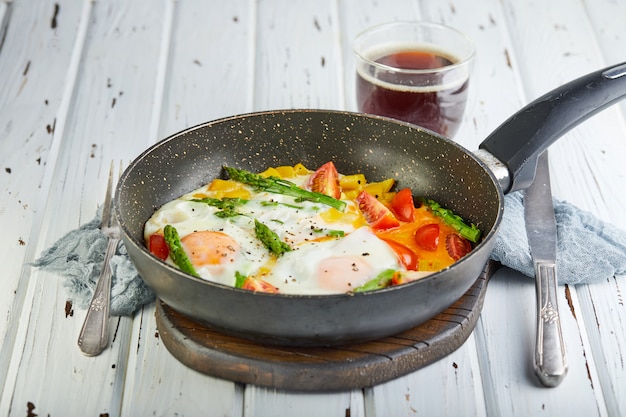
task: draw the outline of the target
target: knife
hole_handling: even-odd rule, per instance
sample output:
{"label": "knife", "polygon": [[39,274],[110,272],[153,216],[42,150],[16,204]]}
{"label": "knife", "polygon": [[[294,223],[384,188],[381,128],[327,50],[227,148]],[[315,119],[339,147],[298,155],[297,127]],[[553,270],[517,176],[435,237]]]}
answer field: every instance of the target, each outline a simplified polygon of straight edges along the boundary
{"label": "knife", "polygon": [[542,384],[549,387],[557,386],[567,373],[568,367],[565,347],[563,342],[557,302],[557,280],[556,257],[557,234],[550,182],[548,159],[548,150],[539,155],[535,179],[531,185],[524,192],[524,199],[526,231],[534,265],[536,282],[537,317],[536,342],[534,357],[534,370]]}

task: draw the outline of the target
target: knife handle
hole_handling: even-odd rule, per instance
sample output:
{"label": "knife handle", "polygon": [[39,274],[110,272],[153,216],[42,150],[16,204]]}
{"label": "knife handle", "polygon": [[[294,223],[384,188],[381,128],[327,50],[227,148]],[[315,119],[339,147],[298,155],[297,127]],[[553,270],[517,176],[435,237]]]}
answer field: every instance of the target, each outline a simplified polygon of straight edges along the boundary
{"label": "knife handle", "polygon": [[554,263],[538,262],[535,266],[536,277],[537,321],[536,343],[534,368],[535,372],[542,384],[549,387],[557,386],[567,373],[568,367],[565,348],[563,341],[557,299],[557,285],[556,268]]}

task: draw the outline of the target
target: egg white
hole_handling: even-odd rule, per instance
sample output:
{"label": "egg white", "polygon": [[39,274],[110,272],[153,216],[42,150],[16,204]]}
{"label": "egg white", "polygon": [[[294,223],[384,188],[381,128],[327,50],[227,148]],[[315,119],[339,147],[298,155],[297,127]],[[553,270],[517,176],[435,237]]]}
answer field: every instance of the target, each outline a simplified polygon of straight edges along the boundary
{"label": "egg white", "polygon": [[[221,264],[220,268],[208,266],[193,265],[200,277],[227,285],[234,285],[236,272],[246,275],[251,274],[270,261],[271,257],[267,250],[255,236],[253,219],[241,216],[229,218],[221,218],[215,215],[218,209],[209,205],[185,200],[175,200],[164,204],[147,222],[144,228],[146,239],[152,234],[163,230],[167,223],[175,227],[181,239],[196,231],[206,230],[223,232],[233,238],[239,246],[239,250],[233,262]],[[166,262],[174,264],[169,257]]]}
{"label": "egg white", "polygon": [[263,279],[280,289],[280,293],[295,294],[320,294],[343,293],[351,291],[368,281],[375,278],[382,272],[388,269],[401,269],[398,258],[391,248],[366,227],[362,227],[349,234],[345,238],[325,240],[317,242],[306,242],[295,247],[293,251],[283,254],[274,267],[271,273]]}

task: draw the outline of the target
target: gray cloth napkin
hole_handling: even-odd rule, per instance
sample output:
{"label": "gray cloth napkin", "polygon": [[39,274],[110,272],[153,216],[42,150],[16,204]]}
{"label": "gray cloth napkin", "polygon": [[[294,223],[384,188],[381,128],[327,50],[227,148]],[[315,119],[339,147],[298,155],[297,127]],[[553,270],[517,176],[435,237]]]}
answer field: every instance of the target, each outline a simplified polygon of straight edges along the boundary
{"label": "gray cloth napkin", "polygon": [[[557,258],[559,283],[571,284],[592,283],[608,280],[616,275],[626,275],[626,233],[569,203],[554,199],[558,238]],[[73,302],[81,308],[87,308],[101,268],[108,240],[99,229],[101,210],[93,220],[59,239],[34,262],[33,266],[55,273],[61,277]],[[518,192],[505,196],[505,211],[502,223],[491,258],[530,277],[534,277],[534,269],[527,242],[524,217],[523,194]],[[112,279],[111,315],[130,315],[142,306],[154,300],[155,295],[139,276],[128,256],[124,246],[121,242],[115,256],[111,259]]]}
{"label": "gray cloth napkin", "polygon": [[[94,219],[62,237],[43,253],[32,265],[54,273],[61,277],[70,297],[74,304],[83,309],[87,308],[92,297],[102,266],[107,245],[107,238],[99,229],[101,214],[101,207],[97,212]],[[130,316],[143,305],[155,300],[155,295],[140,277],[129,258],[124,245],[121,241],[114,256],[110,260],[112,275],[111,304],[111,315],[118,316]]]}
{"label": "gray cloth napkin", "polygon": [[[558,282],[568,284],[579,284],[605,281],[616,275],[626,275],[626,233],[614,226],[602,221],[590,213],[586,212],[567,202],[553,199],[554,208],[557,225],[557,266]],[[525,227],[523,197],[523,192],[515,192],[505,197],[505,210],[501,226],[491,258],[534,279],[534,268],[529,249]]]}

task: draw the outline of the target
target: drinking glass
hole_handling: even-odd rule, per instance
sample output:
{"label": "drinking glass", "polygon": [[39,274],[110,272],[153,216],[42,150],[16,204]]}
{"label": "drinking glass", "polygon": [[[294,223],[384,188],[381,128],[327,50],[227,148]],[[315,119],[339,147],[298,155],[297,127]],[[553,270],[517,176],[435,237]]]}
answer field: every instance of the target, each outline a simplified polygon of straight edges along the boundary
{"label": "drinking glass", "polygon": [[370,28],[357,36],[354,46],[356,57],[356,91],[357,105],[360,112],[386,116],[421,126],[451,138],[458,132],[466,105],[475,52],[473,42],[461,32],[451,27],[431,22],[417,22],[393,22]]}

